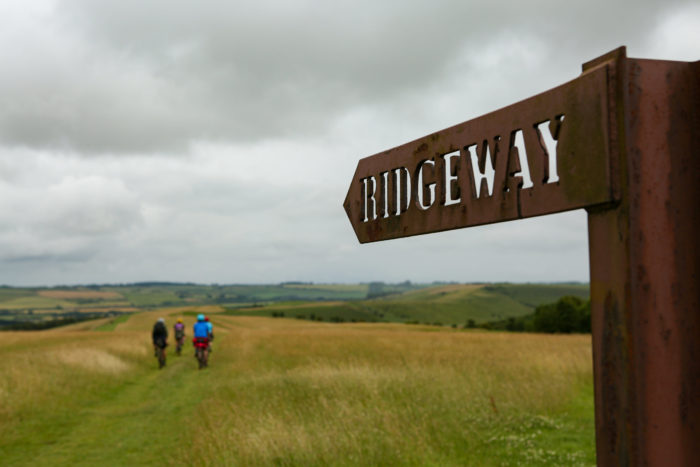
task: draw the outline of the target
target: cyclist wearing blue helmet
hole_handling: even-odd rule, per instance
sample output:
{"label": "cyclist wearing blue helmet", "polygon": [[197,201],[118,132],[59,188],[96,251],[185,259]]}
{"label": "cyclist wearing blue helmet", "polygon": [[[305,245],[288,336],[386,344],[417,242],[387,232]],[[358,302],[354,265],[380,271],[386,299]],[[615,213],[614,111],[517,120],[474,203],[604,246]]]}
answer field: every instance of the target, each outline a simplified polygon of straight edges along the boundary
{"label": "cyclist wearing blue helmet", "polygon": [[193,330],[194,339],[193,337],[193,343],[195,347],[195,356],[197,356],[199,350],[203,351],[204,355],[204,361],[206,362],[208,359],[209,331],[209,327],[207,323],[203,314],[199,314],[197,317],[197,321],[194,325]]}

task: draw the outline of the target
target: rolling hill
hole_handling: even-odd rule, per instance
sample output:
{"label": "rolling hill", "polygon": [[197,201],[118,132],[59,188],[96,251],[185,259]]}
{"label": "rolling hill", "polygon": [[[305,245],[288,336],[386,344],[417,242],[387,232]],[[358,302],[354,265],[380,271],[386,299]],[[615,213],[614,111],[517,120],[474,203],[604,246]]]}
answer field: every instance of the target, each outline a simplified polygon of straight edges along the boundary
{"label": "rolling hill", "polygon": [[533,312],[536,306],[553,302],[563,296],[572,295],[587,299],[589,292],[588,286],[583,284],[449,284],[430,287],[363,300],[319,302],[318,303],[294,302],[275,303],[265,306],[230,308],[225,313],[235,315],[274,316],[337,322],[388,322],[433,323],[462,325],[473,319],[476,324],[527,315]]}
{"label": "rolling hill", "polygon": [[277,316],[338,322],[395,322],[463,325],[472,319],[476,324],[522,316],[533,312],[536,306],[553,302],[565,295],[574,295],[583,298],[588,298],[588,286],[584,284],[414,284],[407,282],[392,285],[379,282],[361,284],[314,284],[297,282],[273,285],[212,285],[149,283],[140,284],[41,288],[22,288],[0,287],[0,329],[29,323],[34,326],[88,318],[112,317],[164,307],[178,307],[185,310],[208,305],[211,313],[226,311],[228,315]]}

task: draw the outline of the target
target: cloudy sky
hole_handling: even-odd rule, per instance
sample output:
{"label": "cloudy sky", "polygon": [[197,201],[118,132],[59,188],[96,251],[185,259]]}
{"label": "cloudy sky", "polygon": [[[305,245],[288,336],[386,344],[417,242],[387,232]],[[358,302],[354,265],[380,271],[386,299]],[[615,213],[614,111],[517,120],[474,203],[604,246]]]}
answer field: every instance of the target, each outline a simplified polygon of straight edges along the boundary
{"label": "cloudy sky", "polygon": [[623,44],[631,57],[700,60],[700,5],[695,1],[422,1],[229,1],[25,0],[0,2],[0,285],[43,285],[161,280],[209,283],[266,283],[293,280],[321,282],[394,281],[588,281],[586,215],[581,211],[360,246],[341,207],[358,160],[546,90],[578,76],[581,64]]}

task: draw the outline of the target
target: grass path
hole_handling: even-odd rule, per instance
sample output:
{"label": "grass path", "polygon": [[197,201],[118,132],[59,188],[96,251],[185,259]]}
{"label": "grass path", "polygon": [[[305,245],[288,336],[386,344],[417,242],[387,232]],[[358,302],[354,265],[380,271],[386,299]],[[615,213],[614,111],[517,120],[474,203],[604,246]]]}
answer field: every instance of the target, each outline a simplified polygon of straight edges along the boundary
{"label": "grass path", "polygon": [[193,359],[187,352],[180,357],[170,356],[168,364],[164,370],[147,374],[124,384],[115,396],[98,405],[86,408],[81,416],[83,422],[67,433],[53,445],[40,451],[31,464],[96,465],[108,465],[118,459],[118,463],[125,465],[148,464],[160,464],[170,459],[173,453],[191,434],[188,429],[189,424],[196,415],[200,394],[206,390],[206,371],[193,376]]}
{"label": "grass path", "polygon": [[[114,465],[116,460],[119,465],[167,464],[176,465],[180,462],[175,456],[182,446],[189,443],[194,433],[192,427],[202,409],[200,405],[209,391],[212,378],[212,368],[202,371],[198,370],[191,346],[186,342],[181,356],[175,356],[173,341],[168,349],[167,366],[162,370],[154,371],[156,359],[152,358],[152,367],[146,366],[144,374],[125,383],[113,397],[85,411],[85,421],[69,433],[64,440],[39,456],[33,464],[47,460],[46,465],[64,464],[69,465]],[[135,323],[131,323],[126,318],[114,323],[124,329],[132,329],[143,324],[143,317],[139,315]],[[225,327],[217,326],[218,334],[223,338],[226,334]],[[175,313],[167,312],[171,322]]]}
{"label": "grass path", "polygon": [[[16,417],[20,423],[6,433],[0,420],[0,434],[8,434],[0,442],[0,465],[157,465],[178,463],[174,455],[192,436],[191,425],[198,415],[199,405],[205,397],[211,376],[211,369],[199,371],[190,346],[186,345],[181,356],[175,356],[173,346],[168,347],[167,366],[158,371],[156,359],[146,351],[142,337],[147,339],[148,335],[141,331],[134,340],[133,332],[121,332],[131,338],[124,346],[133,345],[143,351],[128,370],[117,375],[86,374],[60,375],[75,383],[54,379],[55,391],[45,387],[41,379],[29,384],[46,398],[50,392],[50,403],[37,403],[17,412]],[[0,354],[20,351],[27,369],[37,368],[39,359],[46,361],[45,354],[61,354],[63,342],[81,341],[80,351],[88,362],[94,349],[90,343],[101,341],[99,334],[70,332],[8,335],[15,345],[0,346]],[[130,325],[123,319],[118,323],[128,328],[134,328],[146,320],[140,316],[136,325]],[[108,332],[100,334],[119,342],[120,334]],[[16,358],[15,370],[23,371]],[[225,335],[223,328],[219,334]]]}

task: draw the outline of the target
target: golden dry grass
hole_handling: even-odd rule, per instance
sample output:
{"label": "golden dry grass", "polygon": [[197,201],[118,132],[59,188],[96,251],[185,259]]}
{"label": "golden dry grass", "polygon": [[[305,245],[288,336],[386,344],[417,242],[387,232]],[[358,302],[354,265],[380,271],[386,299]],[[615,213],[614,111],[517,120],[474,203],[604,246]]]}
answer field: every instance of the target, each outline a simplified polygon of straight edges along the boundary
{"label": "golden dry grass", "polygon": [[426,434],[443,431],[459,437],[473,436],[472,431],[501,417],[515,417],[529,413],[547,414],[566,405],[578,388],[590,382],[591,364],[589,336],[551,336],[453,332],[429,332],[400,325],[347,324],[341,325],[299,323],[294,321],[247,318],[224,318],[233,322],[226,340],[217,351],[233,357],[224,370],[229,376],[217,382],[217,390],[203,402],[206,409],[199,425],[204,431],[215,430],[216,435],[193,445],[188,452],[192,461],[200,455],[224,464],[235,461],[243,464],[274,463],[276,459],[293,459],[292,464],[325,464],[341,458],[352,465],[350,453],[368,450],[363,459],[385,459],[387,453],[407,452],[413,455],[439,458],[439,451],[450,446]]}
{"label": "golden dry grass", "polygon": [[0,392],[0,433],[13,425],[7,423],[24,413],[55,409],[54,404],[59,404],[63,393],[81,388],[87,381],[93,380],[88,387],[101,375],[113,376],[127,373],[133,369],[133,357],[137,351],[139,359],[145,356],[149,347],[139,334],[107,334],[64,330],[63,332],[4,332],[0,344]]}
{"label": "golden dry grass", "polygon": [[128,370],[131,366],[123,360],[109,352],[95,348],[83,348],[73,347],[71,348],[64,348],[53,351],[48,357],[73,367],[77,367],[89,370],[110,373],[120,373]]}
{"label": "golden dry grass", "polygon": [[[150,345],[150,331],[154,321],[163,315],[169,327],[190,308],[161,310],[133,315],[112,333],[69,330],[58,332],[4,333],[0,346],[0,430],[9,458],[68,465],[84,459],[116,464],[149,463],[197,465],[590,465],[592,434],[577,426],[579,419],[568,410],[592,380],[590,336],[572,335],[565,336],[470,332],[397,324],[337,324],[253,317],[211,316],[217,336],[209,370],[198,372],[190,354],[177,359],[170,355],[167,370],[157,372]],[[552,441],[561,432],[566,439],[565,447],[557,448]],[[195,317],[183,316],[189,332]],[[38,447],[51,439],[56,448]],[[106,415],[119,417],[112,423]],[[144,442],[144,436],[157,441]]]}

